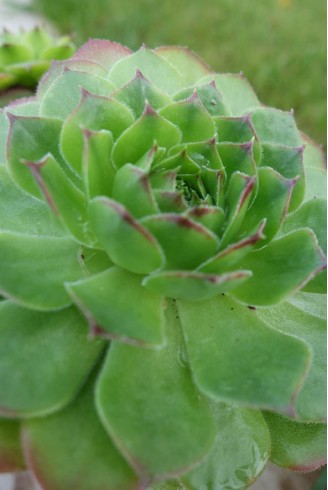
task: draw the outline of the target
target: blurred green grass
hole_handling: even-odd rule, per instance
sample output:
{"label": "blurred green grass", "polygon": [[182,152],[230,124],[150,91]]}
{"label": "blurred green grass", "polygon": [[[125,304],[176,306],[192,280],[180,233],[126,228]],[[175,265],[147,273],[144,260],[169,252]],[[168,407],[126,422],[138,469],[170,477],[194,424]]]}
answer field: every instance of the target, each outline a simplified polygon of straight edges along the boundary
{"label": "blurred green grass", "polygon": [[79,45],[90,37],[104,37],[121,42],[134,49],[144,42],[151,47],[166,44],[188,45],[218,72],[236,72],[243,71],[255,89],[263,103],[287,110],[293,108],[299,127],[320,143],[325,143],[326,134],[326,0],[202,0],[160,0],[58,0],[54,2],[47,0],[32,0],[32,10],[45,16],[61,31],[75,33],[75,40]]}

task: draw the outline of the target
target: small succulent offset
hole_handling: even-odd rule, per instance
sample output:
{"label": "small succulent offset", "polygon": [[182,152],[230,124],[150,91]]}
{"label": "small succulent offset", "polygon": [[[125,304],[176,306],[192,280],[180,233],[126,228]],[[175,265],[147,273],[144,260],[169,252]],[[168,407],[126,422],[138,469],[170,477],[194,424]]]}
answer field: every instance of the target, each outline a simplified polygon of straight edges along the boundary
{"label": "small succulent offset", "polygon": [[5,105],[5,101],[15,97],[32,95],[32,93],[44,72],[49,69],[51,60],[62,60],[69,57],[74,53],[75,49],[70,37],[66,36],[58,38],[53,37],[43,28],[38,26],[28,31],[22,30],[18,33],[13,33],[7,30],[3,30],[0,34],[0,106]]}
{"label": "small succulent offset", "polygon": [[324,464],[325,456],[325,231],[325,165],[320,149],[298,131],[292,113],[262,106],[243,75],[215,74],[193,53],[180,47],[142,48],[134,53],[124,46],[105,40],[90,40],[69,60],[54,64],[44,76],[34,97],[9,105],[0,114],[0,230],[0,287],[3,297],[0,303],[0,466],[3,472],[29,466],[45,490],[118,490],[141,489],[236,490],[247,488],[269,461],[297,471],[311,471]]}

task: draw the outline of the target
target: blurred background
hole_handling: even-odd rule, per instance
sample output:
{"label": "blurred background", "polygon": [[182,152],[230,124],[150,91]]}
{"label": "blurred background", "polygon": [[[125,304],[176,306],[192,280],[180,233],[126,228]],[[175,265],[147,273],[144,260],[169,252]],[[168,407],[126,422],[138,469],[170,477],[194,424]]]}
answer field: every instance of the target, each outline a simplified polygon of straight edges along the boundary
{"label": "blurred background", "polygon": [[47,20],[59,32],[73,34],[76,44],[80,45],[90,37],[102,37],[118,41],[133,49],[137,48],[144,42],[151,47],[166,44],[186,45],[194,50],[218,72],[243,72],[250,81],[263,103],[287,110],[293,108],[300,128],[319,143],[325,143],[326,133],[326,1],[320,0],[205,0],[201,2],[196,0],[55,0],[0,0],[6,5],[9,18],[24,12],[34,14]]}

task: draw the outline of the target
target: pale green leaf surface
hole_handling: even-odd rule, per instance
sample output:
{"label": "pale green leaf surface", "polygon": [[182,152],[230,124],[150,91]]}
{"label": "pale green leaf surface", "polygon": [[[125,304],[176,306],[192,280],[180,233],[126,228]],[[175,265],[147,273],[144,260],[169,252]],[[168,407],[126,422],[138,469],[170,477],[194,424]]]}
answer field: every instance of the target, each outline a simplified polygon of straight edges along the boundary
{"label": "pale green leaf surface", "polygon": [[215,429],[212,417],[206,402],[196,391],[188,368],[183,359],[183,345],[175,309],[169,302],[166,312],[166,330],[168,342],[166,347],[158,351],[141,349],[113,342],[99,380],[96,393],[98,411],[103,422],[116,444],[138,472],[147,480],[151,480],[155,477],[163,479],[178,475],[201,461],[210,449],[214,441]]}
{"label": "pale green leaf surface", "polygon": [[9,301],[2,301],[0,305],[1,322],[0,329],[0,375],[1,379],[0,396],[0,412],[7,417],[24,417],[44,415],[58,410],[70,402],[80,388],[103,348],[103,341],[99,340],[90,341],[87,337],[87,328],[83,317],[73,308],[65,309],[59,312],[37,312],[20,307]]}
{"label": "pale green leaf surface", "polygon": [[255,312],[225,295],[224,295],[201,303],[178,302],[178,306],[189,360],[196,384],[205,393],[216,400],[229,401],[242,405],[262,408],[267,407],[286,412],[293,410],[295,395],[308,369],[311,355],[306,345],[297,339],[278,332],[256,317]]}

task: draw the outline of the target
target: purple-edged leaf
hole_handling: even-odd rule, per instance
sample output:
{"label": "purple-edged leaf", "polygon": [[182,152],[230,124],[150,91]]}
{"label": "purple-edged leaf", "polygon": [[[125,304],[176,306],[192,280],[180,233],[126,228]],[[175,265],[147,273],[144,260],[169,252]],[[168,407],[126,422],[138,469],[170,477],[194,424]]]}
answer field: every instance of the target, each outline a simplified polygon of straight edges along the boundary
{"label": "purple-edged leaf", "polygon": [[97,131],[84,130],[84,144],[82,162],[82,173],[85,189],[88,199],[101,195],[104,196],[111,196],[115,173],[111,158],[111,152],[113,144],[113,138],[111,133],[105,130]]}
{"label": "purple-edged leaf", "polygon": [[226,196],[227,218],[224,231],[220,245],[220,249],[222,249],[237,238],[243,221],[253,195],[254,188],[256,183],[256,179],[240,172],[235,172],[230,179],[229,185]]}
{"label": "purple-edged leaf", "polygon": [[121,340],[143,346],[160,345],[164,343],[163,306],[163,298],[157,294],[146,290],[141,283],[142,277],[115,267],[88,278],[72,283],[66,283],[66,287],[70,295],[89,321],[91,333],[104,337]]}
{"label": "purple-edged leaf", "polygon": [[295,396],[299,390],[299,386],[308,370],[311,355],[307,345],[293,337],[281,333],[271,328],[265,323],[258,319],[252,310],[224,295],[204,302],[196,303],[179,302],[178,307],[185,339],[188,357],[195,381],[200,390],[215,399],[256,407],[267,407],[288,413],[294,408]]}
{"label": "purple-edged leaf", "polygon": [[281,145],[295,147],[302,145],[301,137],[296,125],[293,114],[292,112],[285,112],[277,109],[262,107],[251,111],[251,121],[261,145],[263,143],[270,143],[276,145]]}
{"label": "purple-edged leaf", "polygon": [[78,105],[81,95],[81,87],[89,92],[99,96],[109,97],[113,91],[113,85],[109,83],[106,79],[100,77],[92,74],[80,71],[75,71],[64,67],[64,71],[53,81],[48,89],[44,94],[40,103],[40,115],[44,117],[51,117],[66,118],[71,111]]}
{"label": "purple-edged leaf", "polygon": [[296,210],[301,203],[304,197],[305,189],[305,178],[303,164],[303,158],[304,146],[299,146],[294,148],[270,144],[261,144],[262,152],[261,166],[266,166],[271,167],[287,179],[293,179],[297,178],[292,194],[290,202],[289,211]]}
{"label": "purple-edged leaf", "polygon": [[141,117],[122,134],[115,143],[112,154],[114,164],[118,168],[127,163],[135,163],[148,151],[153,147],[155,143],[166,148],[170,148],[180,142],[181,136],[180,130],[174,125],[159,115],[150,105],[147,105]]}
{"label": "purple-edged leaf", "polygon": [[248,142],[244,143],[218,143],[217,148],[219,154],[224,166],[227,175],[228,180],[234,172],[239,171],[250,176],[256,175],[256,163],[254,157],[254,139],[252,139]]}
{"label": "purple-edged leaf", "polygon": [[240,270],[220,275],[208,274],[199,272],[177,271],[169,271],[152,274],[146,277],[142,283],[146,288],[167,297],[189,301],[203,301],[219,294],[230,290],[247,280],[251,275],[250,271]]}
{"label": "purple-edged leaf", "polygon": [[22,161],[28,167],[40,188],[41,191],[53,212],[62,222],[77,240],[83,243],[92,244],[94,240],[87,228],[87,219],[86,200],[84,195],[67,177],[55,159],[49,153],[45,158],[36,162],[30,161]]}
{"label": "purple-edged leaf", "polygon": [[317,144],[306,135],[301,133],[302,140],[305,145],[304,153],[303,154],[303,158],[304,166],[309,167],[313,167],[320,168],[326,170],[327,164],[324,152],[322,146]]}
{"label": "purple-edged leaf", "polygon": [[264,219],[258,227],[256,231],[245,238],[235,243],[233,243],[208,260],[199,267],[198,271],[206,273],[219,274],[228,271],[237,264],[254,249],[257,243],[261,243],[264,237],[263,232],[266,223]]}
{"label": "purple-edged leaf", "polygon": [[226,489],[244,490],[246,486],[250,485],[261,472],[266,464],[270,451],[270,435],[262,414],[258,411],[246,409],[229,405],[211,403],[215,418],[217,434],[216,441],[208,457],[197,467],[186,475],[181,476],[188,490]]}
{"label": "purple-edged leaf", "polygon": [[320,294],[298,293],[291,298],[289,302],[285,302],[280,305],[271,308],[257,309],[257,315],[269,325],[280,331],[294,336],[302,340],[309,345],[313,354],[312,362],[307,376],[296,401],[296,410],[301,419],[308,422],[323,422],[326,418],[326,317],[326,295]]}
{"label": "purple-edged leaf", "polygon": [[67,233],[51,211],[46,203],[26,193],[19,187],[15,184],[8,174],[6,167],[4,165],[0,167],[0,193],[1,197],[0,204],[0,229],[20,233],[31,234],[39,236],[56,236],[58,237],[65,236]]}
{"label": "purple-edged leaf", "polygon": [[202,225],[186,217],[179,215],[167,213],[145,217],[141,221],[142,225],[155,236],[163,250],[166,259],[165,266],[166,270],[176,269],[181,270],[185,269],[191,270],[214,254],[217,250],[218,246],[218,240],[215,234]]}
{"label": "purple-edged leaf", "polygon": [[112,198],[124,205],[127,209],[134,217],[138,218],[149,214],[153,214],[159,211],[159,210],[153,195],[148,175],[146,172],[132,164],[126,164],[116,172],[112,194]]}
{"label": "purple-edged leaf", "polygon": [[90,226],[101,244],[113,262],[118,265],[132,272],[143,274],[151,272],[161,266],[164,260],[163,253],[155,237],[142,225],[132,217],[125,207],[110,199],[99,197],[93,199],[90,204],[89,211]]}
{"label": "purple-edged leaf", "polygon": [[114,92],[113,97],[129,107],[137,118],[141,116],[145,108],[145,101],[148,101],[152,107],[156,110],[172,102],[169,96],[159,90],[149,82],[137,68],[134,78],[121,88]]}
{"label": "purple-edged leaf", "polygon": [[21,446],[20,434],[21,428],[21,423],[15,420],[0,419],[0,473],[10,473],[23,470],[25,467]]}
{"label": "purple-edged leaf", "polygon": [[160,115],[174,124],[179,127],[182,133],[182,142],[197,142],[211,139],[215,134],[215,127],[211,117],[206,110],[200,100],[196,92],[189,98],[166,106],[159,111]]}
{"label": "purple-edged leaf", "polygon": [[70,402],[81,387],[100,354],[104,344],[101,340],[90,341],[87,337],[87,327],[83,318],[75,308],[64,309],[58,312],[37,312],[23,308],[9,301],[1,301],[0,306],[1,319],[0,332],[0,374],[1,378],[0,397],[0,413],[7,417],[24,417],[44,415],[58,410]]}
{"label": "purple-edged leaf", "polygon": [[1,293],[28,307],[39,310],[50,310],[60,308],[69,305],[71,301],[63,286],[63,281],[68,280],[74,281],[80,278],[83,272],[78,261],[78,254],[79,246],[71,238],[51,236],[26,235],[15,232],[0,231],[0,287]]}
{"label": "purple-edged leaf", "polygon": [[108,490],[133,490],[140,488],[136,476],[114,445],[102,426],[94,407],[94,378],[93,376],[77,398],[65,409],[53,415],[24,422],[23,439],[25,456],[29,466],[43,488],[50,488],[54,490],[62,490],[66,488],[85,490],[95,489]]}
{"label": "purple-edged leaf", "polygon": [[102,66],[107,70],[114,64],[119,60],[129,55],[133,52],[128,48],[118,43],[112,41],[101,39],[90,39],[77,50],[73,57],[73,59],[91,60],[98,63]]}
{"label": "purple-edged leaf", "polygon": [[29,169],[22,164],[22,159],[30,161],[37,161],[43,158],[47,154],[51,153],[56,160],[60,163],[61,167],[67,171],[69,170],[63,161],[59,151],[59,136],[61,128],[61,122],[57,119],[30,117],[16,116],[10,115],[10,129],[7,144],[7,155],[8,165],[11,175],[20,186],[26,191],[39,197],[42,195],[39,187]]}
{"label": "purple-edged leaf", "polygon": [[214,441],[215,431],[212,417],[206,402],[195,390],[189,370],[183,359],[183,345],[175,308],[170,302],[166,309],[166,330],[168,341],[167,346],[160,350],[141,349],[113,342],[101,374],[96,391],[96,402],[99,415],[111,437],[133,467],[143,478],[145,485],[156,477],[163,479],[183,473],[201,461],[210,449]]}
{"label": "purple-edged leaf", "polygon": [[218,89],[222,95],[225,105],[232,116],[239,116],[252,108],[261,105],[253,89],[243,74],[215,74],[213,75],[209,75],[202,79],[197,83],[202,84],[214,80]]}
{"label": "purple-edged leaf", "polygon": [[182,213],[188,209],[188,205],[186,201],[182,192],[179,191],[154,190],[154,194],[157,205],[160,211],[164,213]]}
{"label": "purple-edged leaf", "polygon": [[192,51],[186,47],[174,46],[161,46],[153,51],[162,58],[174,66],[183,79],[185,84],[189,85],[194,83],[211,72],[212,71],[208,65]]}
{"label": "purple-edged leaf", "polygon": [[246,303],[256,305],[271,305],[282,301],[300,289],[319,272],[326,267],[326,260],[321,250],[318,245],[316,238],[311,229],[305,228],[293,232],[281,238],[275,240],[262,249],[251,253],[239,264],[239,267],[253,271],[253,276],[247,281],[247,285],[238,287],[232,292],[234,296]]}
{"label": "purple-edged leaf", "polygon": [[186,216],[199,223],[213,232],[219,234],[225,218],[224,212],[222,208],[215,206],[204,206],[197,206],[190,208],[185,212]]}
{"label": "purple-edged leaf", "polygon": [[183,79],[173,65],[167,62],[157,55],[151,50],[143,46],[138,51],[123,59],[117,62],[111,70],[107,79],[117,87],[121,87],[133,79],[137,70],[141,71],[146,78],[157,87],[170,95],[182,88],[184,85]]}
{"label": "purple-edged leaf", "polygon": [[310,472],[314,471],[322,466],[326,463],[326,425],[322,424],[314,424],[302,423],[274,413],[265,412],[264,416],[270,431],[271,437],[271,449],[270,460],[277,465],[292,470],[300,472]]}
{"label": "purple-edged leaf", "polygon": [[227,109],[224,104],[222,96],[218,90],[214,81],[205,84],[197,87],[193,86],[189,86],[183,89],[177,93],[173,97],[175,101],[181,101],[188,98],[192,96],[195,90],[200,100],[208,112],[213,116],[217,116],[228,115]]}
{"label": "purple-edged leaf", "polygon": [[114,140],[134,122],[134,117],[127,107],[114,99],[94,95],[82,89],[82,95],[81,100],[78,106],[66,120],[63,126],[61,136],[61,150],[65,158],[79,174],[81,173],[82,167],[83,137],[83,129],[95,131],[106,130],[112,133]]}
{"label": "purple-edged leaf", "polygon": [[[272,240],[278,231],[288,211],[291,197],[296,181],[283,178],[281,175],[269,167],[260,167],[258,170],[258,188],[256,196],[252,204],[248,210],[242,223],[239,231],[241,236],[249,234],[261,221],[266,220],[264,231],[265,238],[259,242],[260,247]],[[307,225],[303,224],[303,227]]]}

